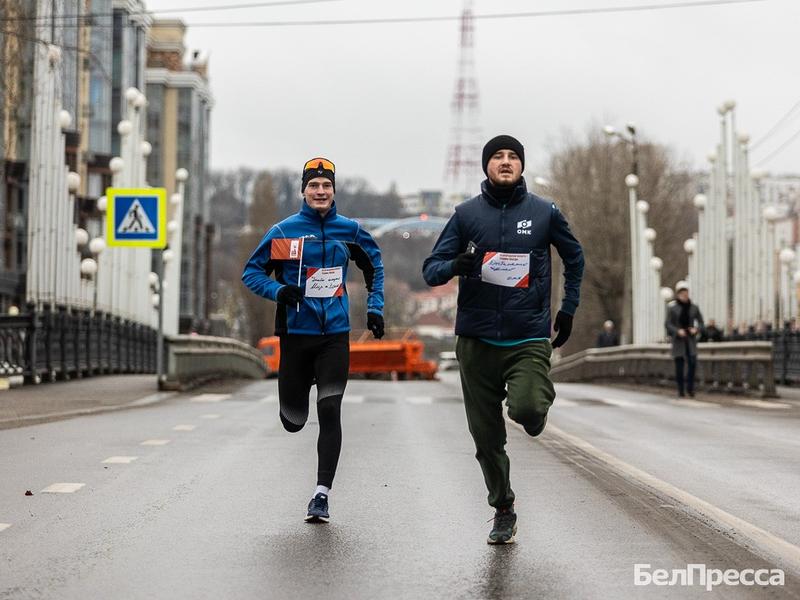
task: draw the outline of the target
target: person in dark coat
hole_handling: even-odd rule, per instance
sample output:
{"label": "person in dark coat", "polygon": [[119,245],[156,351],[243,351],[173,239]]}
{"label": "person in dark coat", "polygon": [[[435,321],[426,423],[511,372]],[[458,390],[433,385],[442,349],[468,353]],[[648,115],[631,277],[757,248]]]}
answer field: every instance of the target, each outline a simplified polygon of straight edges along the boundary
{"label": "person in dark coat", "polygon": [[705,328],[701,333],[700,342],[721,342],[723,338],[722,331],[717,327],[714,319],[709,319],[708,323]]}
{"label": "person in dark coat", "polygon": [[619,336],[615,330],[613,321],[608,320],[603,323],[603,331],[598,335],[596,347],[601,348],[617,346],[620,344]]}
{"label": "person in dark coat", "polygon": [[667,333],[672,342],[672,356],[675,363],[676,379],[679,397],[684,397],[688,393],[688,397],[694,397],[694,382],[697,357],[697,340],[704,327],[702,315],[698,307],[690,301],[689,288],[687,282],[681,281],[675,286],[676,298],[668,307],[665,325]]}

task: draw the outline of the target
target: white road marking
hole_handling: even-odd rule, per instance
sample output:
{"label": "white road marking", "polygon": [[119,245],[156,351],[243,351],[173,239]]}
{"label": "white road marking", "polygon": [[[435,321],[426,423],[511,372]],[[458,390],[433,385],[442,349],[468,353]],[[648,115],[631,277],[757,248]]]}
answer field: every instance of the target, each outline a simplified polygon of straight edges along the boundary
{"label": "white road marking", "polygon": [[221,417],[221,415],[217,414],[204,414],[206,415],[201,415],[200,418],[207,419],[217,419]]}
{"label": "white road marking", "polygon": [[87,484],[81,483],[55,483],[42,490],[42,493],[73,493],[85,486]]}
{"label": "white road marking", "polygon": [[713,402],[707,402],[689,399],[674,399],[670,400],[670,404],[687,407],[694,408],[721,408],[721,405]]}
{"label": "white road marking", "polygon": [[405,401],[411,404],[417,404],[415,405],[424,404],[432,404],[433,398],[429,396],[411,396],[405,398]]}
{"label": "white road marking", "polygon": [[[676,500],[691,510],[704,516],[717,524],[722,529],[728,529],[734,535],[734,539],[743,537],[768,558],[777,559],[795,570],[800,570],[800,547],[725,511],[697,497],[619,459],[601,450],[582,439],[566,432],[553,425],[548,425],[546,433],[582,450],[598,459],[619,473],[636,480],[667,496]],[[521,429],[523,428],[506,417],[509,422]]]}
{"label": "white road marking", "polygon": [[274,403],[278,401],[278,397],[275,395],[270,395],[261,399],[260,403]]}
{"label": "white road marking", "polygon": [[639,403],[629,401],[625,400],[613,399],[603,398],[605,399],[597,399],[601,402],[611,405],[621,407],[633,407],[639,405]]}
{"label": "white road marking", "polygon": [[102,463],[115,464],[129,464],[139,458],[136,456],[112,456],[102,461]]}
{"label": "white road marking", "polygon": [[0,531],[2,531],[11,527],[11,524],[5,523],[0,523]]}
{"label": "white road marking", "polygon": [[553,406],[558,407],[573,407],[578,406],[578,403],[572,400],[566,399],[556,398],[554,402]]}
{"label": "white road marking", "polygon": [[170,440],[166,439],[152,439],[144,441],[139,445],[148,446],[162,446],[170,443]]}
{"label": "white road marking", "polygon": [[734,404],[741,406],[769,409],[787,409],[791,408],[791,404],[770,401],[751,399],[742,399],[738,400],[734,400]]}
{"label": "white road marking", "polygon": [[181,424],[171,428],[175,431],[183,431],[187,432],[195,430],[196,426],[195,425],[185,424]]}
{"label": "white road marking", "polygon": [[364,396],[349,395],[345,395],[344,397],[343,395],[343,403],[364,403],[365,399]]}
{"label": "white road marking", "polygon": [[231,394],[220,394],[207,393],[194,396],[191,400],[193,402],[220,402],[229,399],[231,396]]}

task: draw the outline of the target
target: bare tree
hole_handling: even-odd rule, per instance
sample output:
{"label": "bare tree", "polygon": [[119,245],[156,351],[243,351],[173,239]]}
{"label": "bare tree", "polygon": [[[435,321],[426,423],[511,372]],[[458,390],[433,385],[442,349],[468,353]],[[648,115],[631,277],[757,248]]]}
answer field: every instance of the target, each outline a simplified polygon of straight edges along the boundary
{"label": "bare tree", "polygon": [[[561,211],[565,214],[573,231],[584,247],[586,262],[581,302],[568,351],[573,352],[592,346],[602,322],[610,318],[625,331],[630,331],[630,311],[625,309],[630,299],[630,284],[625,281],[630,262],[628,200],[625,176],[631,172],[631,157],[625,143],[611,142],[594,127],[586,138],[580,142],[568,136],[550,160],[551,193]],[[691,203],[696,187],[695,177],[676,165],[668,149],[663,146],[645,141],[639,145],[639,197],[651,203],[647,223],[657,231],[655,253],[665,262],[662,274],[663,285],[672,285],[686,274],[686,258],[682,245],[696,228],[696,216]],[[554,299],[559,293],[560,281],[554,276]]]}
{"label": "bare tree", "polygon": [[[278,214],[272,176],[266,172],[262,172],[257,177],[253,188],[252,201],[249,208],[249,214],[248,225],[243,228],[241,232],[239,248],[239,264],[243,266],[268,230],[278,221]],[[257,296],[246,289],[244,285],[240,283],[238,288],[242,297],[246,315],[245,334],[251,344],[256,345],[261,337],[270,335],[274,332],[275,304]],[[242,273],[240,267],[238,274]]]}

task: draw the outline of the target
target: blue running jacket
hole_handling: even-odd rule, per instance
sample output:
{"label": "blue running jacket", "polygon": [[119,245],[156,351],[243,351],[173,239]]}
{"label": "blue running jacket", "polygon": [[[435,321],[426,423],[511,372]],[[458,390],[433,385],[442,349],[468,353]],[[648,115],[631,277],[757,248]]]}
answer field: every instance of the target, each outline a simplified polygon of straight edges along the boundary
{"label": "blue running jacket", "polygon": [[[272,240],[283,238],[294,239],[303,237],[302,270],[299,286],[305,290],[308,267],[342,267],[344,281],[346,281],[348,263],[352,260],[363,272],[368,293],[367,311],[382,315],[384,300],[384,271],[379,247],[374,240],[356,221],[337,215],[335,202],[324,218],[303,201],[302,210],[273,226],[266,234],[245,265],[242,281],[253,293],[276,302],[277,292],[286,284],[298,285],[298,271],[301,265],[299,260],[279,260],[271,257]],[[349,331],[349,303],[345,285],[344,294],[328,298],[305,297],[298,311],[295,305],[278,304],[274,333],[314,335],[336,334]]]}

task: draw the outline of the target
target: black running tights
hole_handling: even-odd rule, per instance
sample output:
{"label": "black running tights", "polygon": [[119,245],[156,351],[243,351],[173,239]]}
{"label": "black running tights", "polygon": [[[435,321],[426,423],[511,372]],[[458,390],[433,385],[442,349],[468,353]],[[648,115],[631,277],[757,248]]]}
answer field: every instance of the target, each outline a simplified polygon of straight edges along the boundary
{"label": "black running tights", "polygon": [[318,458],[317,485],[332,487],[342,443],[341,414],[342,397],[346,387],[349,368],[349,333],[330,335],[299,335],[283,334],[280,339],[279,394],[281,423],[288,432],[299,432],[307,421],[309,410],[309,394],[312,383],[317,382],[317,412],[320,430],[317,444]]}

